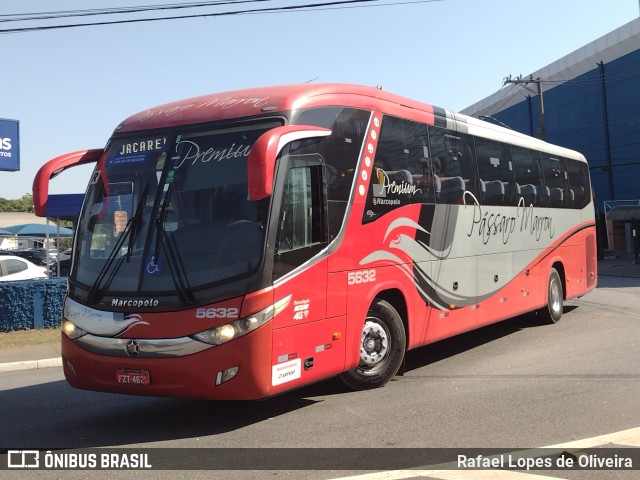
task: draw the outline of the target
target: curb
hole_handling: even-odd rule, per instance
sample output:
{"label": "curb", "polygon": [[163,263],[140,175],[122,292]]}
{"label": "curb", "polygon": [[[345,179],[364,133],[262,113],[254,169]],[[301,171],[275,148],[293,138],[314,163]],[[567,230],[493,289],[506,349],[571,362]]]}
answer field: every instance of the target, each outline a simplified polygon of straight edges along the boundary
{"label": "curb", "polygon": [[0,364],[0,373],[14,372],[28,370],[34,370],[46,368],[61,367],[62,365],[62,360],[60,356],[56,358],[43,359],[39,360],[23,361],[4,363]]}

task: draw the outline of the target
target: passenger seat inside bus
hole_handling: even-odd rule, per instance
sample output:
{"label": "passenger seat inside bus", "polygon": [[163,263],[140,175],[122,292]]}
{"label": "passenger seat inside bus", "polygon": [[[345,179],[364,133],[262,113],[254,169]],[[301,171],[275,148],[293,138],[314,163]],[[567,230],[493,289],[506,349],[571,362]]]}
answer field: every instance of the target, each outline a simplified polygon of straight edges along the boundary
{"label": "passenger seat inside bus", "polygon": [[545,186],[544,187],[540,186],[538,188],[539,192],[538,206],[545,207],[549,206],[550,200],[550,191],[549,187]]}
{"label": "passenger seat inside bus", "polygon": [[484,203],[491,205],[502,205],[504,201],[505,195],[505,185],[499,180],[492,180],[484,182]]}
{"label": "passenger seat inside bus", "polygon": [[557,208],[563,206],[564,197],[564,193],[562,189],[558,187],[550,188],[550,197],[549,206]]}
{"label": "passenger seat inside bus", "polygon": [[583,206],[585,202],[585,191],[584,187],[580,186],[574,186],[570,191],[570,197],[571,203],[570,207],[576,207]]}
{"label": "passenger seat inside bus", "polygon": [[524,199],[525,205],[527,207],[532,205],[537,206],[537,190],[535,186],[530,184],[520,186],[520,196]]}
{"label": "passenger seat inside bus", "polygon": [[419,195],[424,203],[434,203],[441,193],[441,179],[433,173],[424,173],[419,175],[413,175],[413,182],[421,191]]}
{"label": "passenger seat inside bus", "polygon": [[520,188],[519,184],[510,182],[502,182],[504,187],[504,205],[513,206],[517,205],[521,194]]}
{"label": "passenger seat inside bus", "polygon": [[465,181],[460,177],[441,177],[440,179],[441,187],[440,196],[437,203],[447,203],[454,204],[461,203],[465,189]]}

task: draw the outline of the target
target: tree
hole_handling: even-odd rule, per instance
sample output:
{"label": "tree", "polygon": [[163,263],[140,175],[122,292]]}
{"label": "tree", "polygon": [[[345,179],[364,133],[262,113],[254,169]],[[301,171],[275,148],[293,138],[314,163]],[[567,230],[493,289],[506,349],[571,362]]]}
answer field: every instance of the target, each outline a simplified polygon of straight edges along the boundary
{"label": "tree", "polygon": [[19,199],[7,199],[0,197],[0,212],[16,212],[33,213],[33,199],[32,194],[26,193]]}

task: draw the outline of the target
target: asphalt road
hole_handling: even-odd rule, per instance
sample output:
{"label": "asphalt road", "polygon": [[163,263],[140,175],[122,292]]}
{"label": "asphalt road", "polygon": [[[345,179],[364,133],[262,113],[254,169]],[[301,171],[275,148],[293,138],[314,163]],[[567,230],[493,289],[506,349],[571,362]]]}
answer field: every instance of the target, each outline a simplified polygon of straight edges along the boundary
{"label": "asphalt road", "polygon": [[[640,307],[640,278],[601,277],[597,290],[565,305],[565,315],[559,324],[539,326],[532,317],[521,317],[408,353],[406,374],[378,391],[347,392],[337,380],[330,380],[262,402],[213,402],[135,397],[79,391],[67,386],[60,368],[0,374],[0,448],[21,449],[26,448],[49,449],[106,447],[149,448],[174,447],[184,448],[265,447],[293,449],[302,447],[351,449],[360,448],[504,448],[511,449],[540,447],[640,427]],[[311,472],[282,471],[190,472],[189,478],[288,478],[327,479],[366,472],[334,469],[329,458],[326,470]],[[53,472],[36,471],[37,478],[87,478],[87,471]],[[594,476],[568,475],[558,478],[633,478],[637,472],[594,472]],[[154,477],[169,478],[171,471],[115,473],[118,478]],[[27,478],[25,472],[5,472],[4,478]],[[113,478],[114,474],[91,472],[91,479],[98,475]]]}

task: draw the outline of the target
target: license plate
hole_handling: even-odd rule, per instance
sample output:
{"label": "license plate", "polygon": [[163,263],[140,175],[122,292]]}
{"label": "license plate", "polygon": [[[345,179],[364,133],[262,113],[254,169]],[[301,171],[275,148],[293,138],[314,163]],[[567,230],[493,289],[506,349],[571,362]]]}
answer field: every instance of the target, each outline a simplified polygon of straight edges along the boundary
{"label": "license plate", "polygon": [[116,378],[118,383],[122,384],[145,385],[150,385],[150,375],[149,371],[145,370],[120,369],[116,371]]}

